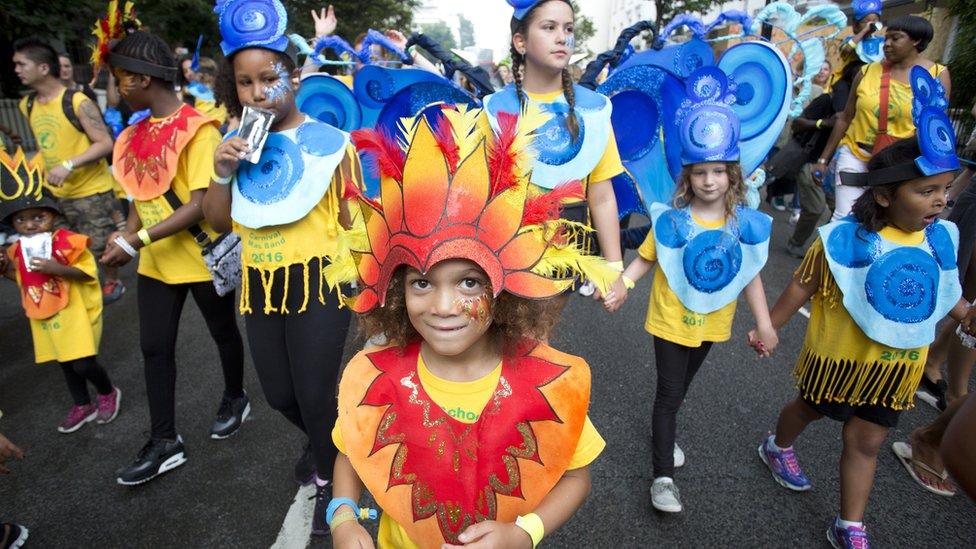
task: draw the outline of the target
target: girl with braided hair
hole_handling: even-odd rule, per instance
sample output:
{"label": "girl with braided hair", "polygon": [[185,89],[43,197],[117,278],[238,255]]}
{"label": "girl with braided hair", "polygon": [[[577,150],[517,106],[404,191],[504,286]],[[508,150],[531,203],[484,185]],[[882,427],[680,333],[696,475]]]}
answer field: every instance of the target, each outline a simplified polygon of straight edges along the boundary
{"label": "girl with braided hair", "polygon": [[[606,97],[574,84],[567,66],[574,49],[574,10],[569,0],[508,0],[515,10],[511,23],[512,40],[511,49],[513,83],[484,99],[486,118],[496,132],[500,129],[500,113],[523,113],[523,117],[535,118],[539,121],[538,136],[534,143],[535,156],[530,177],[532,191],[539,193],[561,193],[564,218],[595,229],[597,240],[605,258],[616,268],[623,269],[617,205],[610,179],[624,172],[610,122],[611,104]],[[627,291],[621,278],[609,290],[618,297],[623,297]],[[558,302],[560,308],[566,304],[564,296]],[[565,185],[578,180],[582,185]],[[585,242],[588,235],[580,234],[580,239]],[[594,298],[606,297],[596,291]]]}

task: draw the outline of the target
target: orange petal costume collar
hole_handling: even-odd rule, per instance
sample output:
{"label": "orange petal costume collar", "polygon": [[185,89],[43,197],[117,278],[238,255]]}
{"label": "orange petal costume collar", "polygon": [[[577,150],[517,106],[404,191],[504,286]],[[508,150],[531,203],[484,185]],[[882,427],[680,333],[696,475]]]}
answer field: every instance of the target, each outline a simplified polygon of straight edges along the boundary
{"label": "orange petal costume collar", "polygon": [[457,537],[470,524],[487,520],[510,522],[536,508],[568,468],[584,425],[590,395],[590,370],[582,359],[563,354],[545,345],[526,345],[512,357],[504,359],[498,386],[479,419],[473,424],[462,423],[449,416],[427,394],[418,378],[419,341],[404,348],[391,348],[369,353],[361,352],[346,366],[339,389],[339,424],[349,460],[381,508],[405,529],[412,541],[423,547],[440,547],[443,542],[459,543]]}
{"label": "orange petal costume collar", "polygon": [[[69,282],[59,277],[27,270],[24,264],[19,241],[10,248],[8,255],[18,269],[19,281],[22,292],[22,305],[28,318],[40,320],[50,318],[68,306],[69,294]],[[58,228],[52,236],[52,258],[64,265],[72,265],[88,247],[89,237]]]}
{"label": "orange petal costume collar", "polygon": [[546,194],[529,190],[532,132],[545,122],[545,116],[500,114],[498,133],[478,122],[482,111],[457,107],[445,108],[404,122],[398,141],[372,130],[357,130],[352,137],[359,151],[373,157],[381,172],[381,194],[379,203],[359,195],[363,206],[369,249],[355,254],[362,292],[350,304],[360,314],[384,304],[388,285],[397,268],[405,264],[425,273],[438,262],[451,259],[466,259],[474,262],[488,274],[495,297],[503,291],[525,298],[549,298],[567,290],[575,274],[583,274],[605,292],[619,275],[601,258],[584,254],[576,238],[586,228],[558,218],[562,199],[583,193],[580,181],[569,182]]}
{"label": "orange petal costume collar", "polygon": [[201,127],[208,123],[217,126],[218,122],[201,114],[192,107],[184,104],[174,114],[162,119],[147,118],[123,130],[116,142],[113,153],[113,168],[115,177],[125,191],[136,200],[152,200],[168,191],[177,171],[180,154]]}

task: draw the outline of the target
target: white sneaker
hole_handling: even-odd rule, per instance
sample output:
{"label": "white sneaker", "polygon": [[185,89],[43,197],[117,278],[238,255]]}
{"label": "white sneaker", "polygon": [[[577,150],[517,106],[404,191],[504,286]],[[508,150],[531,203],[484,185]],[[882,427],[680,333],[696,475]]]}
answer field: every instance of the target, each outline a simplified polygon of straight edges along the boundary
{"label": "white sneaker", "polygon": [[678,490],[672,479],[668,477],[660,477],[654,480],[651,488],[652,506],[656,509],[663,512],[676,513],[681,512],[683,509],[680,499],[680,495]]}
{"label": "white sneaker", "polygon": [[796,209],[795,208],[792,212],[788,221],[789,225],[794,226],[795,226],[798,221],[800,217],[800,210]]}
{"label": "white sneaker", "polygon": [[595,285],[591,282],[587,280],[579,287],[579,293],[584,296],[588,297],[592,296],[595,292]]}
{"label": "white sneaker", "polygon": [[681,448],[675,443],[673,453],[673,459],[674,467],[677,468],[684,466],[685,462],[685,455]]}

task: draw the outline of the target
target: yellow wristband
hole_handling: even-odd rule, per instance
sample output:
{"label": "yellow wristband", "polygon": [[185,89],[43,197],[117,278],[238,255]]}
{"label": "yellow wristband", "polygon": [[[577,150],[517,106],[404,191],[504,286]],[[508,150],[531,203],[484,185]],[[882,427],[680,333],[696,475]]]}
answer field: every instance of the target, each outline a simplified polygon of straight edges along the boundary
{"label": "yellow wristband", "polygon": [[818,130],[819,129],[822,127],[823,119],[817,119],[815,126]]}
{"label": "yellow wristband", "polygon": [[624,262],[621,260],[619,261],[608,262],[608,265],[615,270],[621,273],[624,269]]}
{"label": "yellow wristband", "polygon": [[137,236],[142,242],[146,247],[153,242],[149,234],[147,229],[142,229],[137,232]]}
{"label": "yellow wristband", "polygon": [[634,288],[635,286],[635,281],[634,281],[625,275],[621,275],[621,278],[624,284],[625,288],[629,290]]}
{"label": "yellow wristband", "polygon": [[338,526],[346,522],[357,520],[357,515],[352,511],[347,509],[343,509],[336,512],[333,517],[331,522],[329,524],[330,531],[334,531]]}
{"label": "yellow wristband", "polygon": [[541,541],[545,534],[544,524],[539,516],[534,513],[530,513],[523,516],[518,516],[515,522],[516,526],[522,529],[528,533],[532,541],[534,549]]}

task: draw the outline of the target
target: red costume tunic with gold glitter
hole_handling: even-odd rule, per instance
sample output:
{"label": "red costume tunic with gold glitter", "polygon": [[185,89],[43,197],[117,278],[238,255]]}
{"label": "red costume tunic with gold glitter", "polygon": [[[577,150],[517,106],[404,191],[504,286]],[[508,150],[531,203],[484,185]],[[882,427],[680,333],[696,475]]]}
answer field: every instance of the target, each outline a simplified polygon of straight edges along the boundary
{"label": "red costume tunic with gold glitter", "polygon": [[178,163],[181,153],[197,132],[200,127],[207,124],[219,125],[216,121],[199,113],[191,106],[184,104],[176,113],[159,120],[147,118],[123,130],[114,146],[113,165],[115,177],[126,192],[137,200],[148,201],[160,196],[170,189],[170,185],[177,173]]}
{"label": "red costume tunic with gold glitter", "polygon": [[460,423],[432,401],[420,382],[417,370],[420,342],[402,348],[389,348],[373,352],[363,351],[351,360],[343,375],[339,392],[339,424],[348,459],[381,508],[405,529],[411,539],[422,547],[439,547],[443,542],[458,543],[457,536],[473,523],[488,520],[513,522],[517,516],[532,512],[566,472],[576,449],[586,419],[590,388],[590,371],[584,360],[555,350],[543,344],[528,344],[513,356],[504,358],[497,388],[476,422]]}

